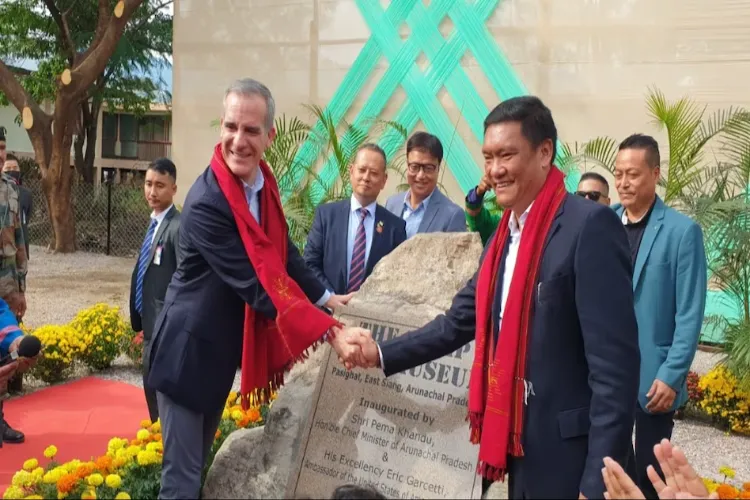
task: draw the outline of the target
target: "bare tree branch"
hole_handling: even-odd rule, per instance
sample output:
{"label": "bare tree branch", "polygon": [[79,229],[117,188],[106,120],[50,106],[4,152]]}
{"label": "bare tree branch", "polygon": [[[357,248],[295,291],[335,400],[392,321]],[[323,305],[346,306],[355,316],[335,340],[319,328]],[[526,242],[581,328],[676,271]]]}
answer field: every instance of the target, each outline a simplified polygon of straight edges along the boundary
{"label": "bare tree branch", "polygon": [[63,48],[68,52],[68,60],[71,67],[75,64],[76,48],[73,43],[69,27],[66,19],[66,15],[61,13],[55,4],[54,0],[43,0],[51,16],[60,29]]}
{"label": "bare tree branch", "polygon": [[39,119],[46,121],[50,118],[28,94],[22,86],[17,78],[4,62],[0,59],[0,89],[6,95],[8,99],[20,113],[26,105],[30,108],[35,119],[34,127],[36,127]]}
{"label": "bare tree branch", "polygon": [[85,59],[97,47],[101,41],[112,16],[108,0],[98,0],[98,8],[97,25],[95,31],[94,37],[88,49],[82,55],[81,59]]}
{"label": "bare tree branch", "polygon": [[143,20],[133,27],[134,30],[137,30],[143,27],[158,11],[167,6],[174,3],[174,0],[167,0],[152,10]]}

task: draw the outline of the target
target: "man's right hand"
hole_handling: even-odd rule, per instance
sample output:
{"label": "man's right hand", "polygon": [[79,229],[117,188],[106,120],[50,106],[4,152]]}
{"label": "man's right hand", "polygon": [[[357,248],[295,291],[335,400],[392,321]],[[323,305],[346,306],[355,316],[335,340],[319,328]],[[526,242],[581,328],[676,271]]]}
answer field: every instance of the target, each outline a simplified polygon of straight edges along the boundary
{"label": "man's right hand", "polygon": [[346,338],[347,343],[358,346],[361,351],[360,355],[355,360],[350,361],[353,365],[363,368],[369,368],[380,367],[380,351],[377,344],[372,337],[371,332],[367,330],[358,329]]}
{"label": "man's right hand", "polygon": [[7,389],[7,384],[9,380],[15,375],[18,367],[18,361],[13,362],[0,367],[0,393],[4,393]]}

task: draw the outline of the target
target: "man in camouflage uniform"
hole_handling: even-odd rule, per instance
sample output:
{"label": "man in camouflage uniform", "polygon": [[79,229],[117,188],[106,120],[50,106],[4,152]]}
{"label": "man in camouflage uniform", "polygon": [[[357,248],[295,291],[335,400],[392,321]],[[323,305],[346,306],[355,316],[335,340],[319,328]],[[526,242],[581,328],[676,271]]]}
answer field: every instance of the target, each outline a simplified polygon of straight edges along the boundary
{"label": "man in camouflage uniform", "polygon": [[[27,257],[22,228],[18,187],[12,179],[3,174],[0,177],[0,297],[5,301],[20,323],[26,311],[25,284],[27,269]],[[13,429],[5,423],[2,439],[5,443],[22,443],[25,438],[22,433]]]}

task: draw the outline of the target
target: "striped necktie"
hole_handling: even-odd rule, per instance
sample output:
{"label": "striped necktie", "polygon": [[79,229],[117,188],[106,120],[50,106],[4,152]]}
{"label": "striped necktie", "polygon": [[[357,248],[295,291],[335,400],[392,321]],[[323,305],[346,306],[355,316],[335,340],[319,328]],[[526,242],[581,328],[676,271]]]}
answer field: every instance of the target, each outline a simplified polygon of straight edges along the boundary
{"label": "striped necktie", "polygon": [[138,272],[136,280],[136,289],[135,306],[138,313],[142,314],[143,296],[143,283],[148,264],[154,233],[157,225],[157,219],[152,219],[141,247],[138,263]]}
{"label": "striped necktie", "polygon": [[365,280],[365,265],[366,243],[365,220],[369,212],[363,207],[356,210],[360,219],[355,238],[352,253],[347,293],[357,291]]}

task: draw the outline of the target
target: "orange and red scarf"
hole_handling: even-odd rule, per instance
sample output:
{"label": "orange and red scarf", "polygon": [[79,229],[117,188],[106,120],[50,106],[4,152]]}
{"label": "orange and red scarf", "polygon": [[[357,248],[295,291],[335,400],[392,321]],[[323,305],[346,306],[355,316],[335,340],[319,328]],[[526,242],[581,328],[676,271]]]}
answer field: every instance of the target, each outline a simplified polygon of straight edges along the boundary
{"label": "orange and red scarf", "polygon": [[546,238],[558,210],[566,196],[563,174],[553,165],[540,192],[536,198],[524,225],[517,259],[504,309],[496,349],[493,333],[497,327],[497,318],[492,317],[492,308],[503,251],[509,236],[509,221],[513,211],[506,210],[500,223],[498,232],[486,254],[478,275],[476,291],[476,334],[475,359],[471,373],[469,392],[469,418],[472,444],[480,444],[478,469],[481,476],[494,481],[503,480],[507,471],[508,456],[523,457],[522,440],[525,397],[525,379],[527,344],[533,309],[533,294]]}
{"label": "orange and red scarf", "polygon": [[268,401],[271,393],[284,384],[283,374],[294,364],[307,358],[307,352],[310,347],[316,348],[323,342],[322,338],[334,326],[342,325],[312,304],[295,281],[287,273],[288,228],[284,214],[276,181],[271,169],[261,160],[259,168],[265,182],[260,193],[260,225],[251,214],[241,180],[231,173],[223,158],[220,143],[215,148],[210,166],[231,209],[249,260],[263,289],[269,296],[277,312],[276,320],[272,320],[256,312],[246,305],[245,314],[241,374],[241,386],[242,404],[245,409],[251,404]]}

